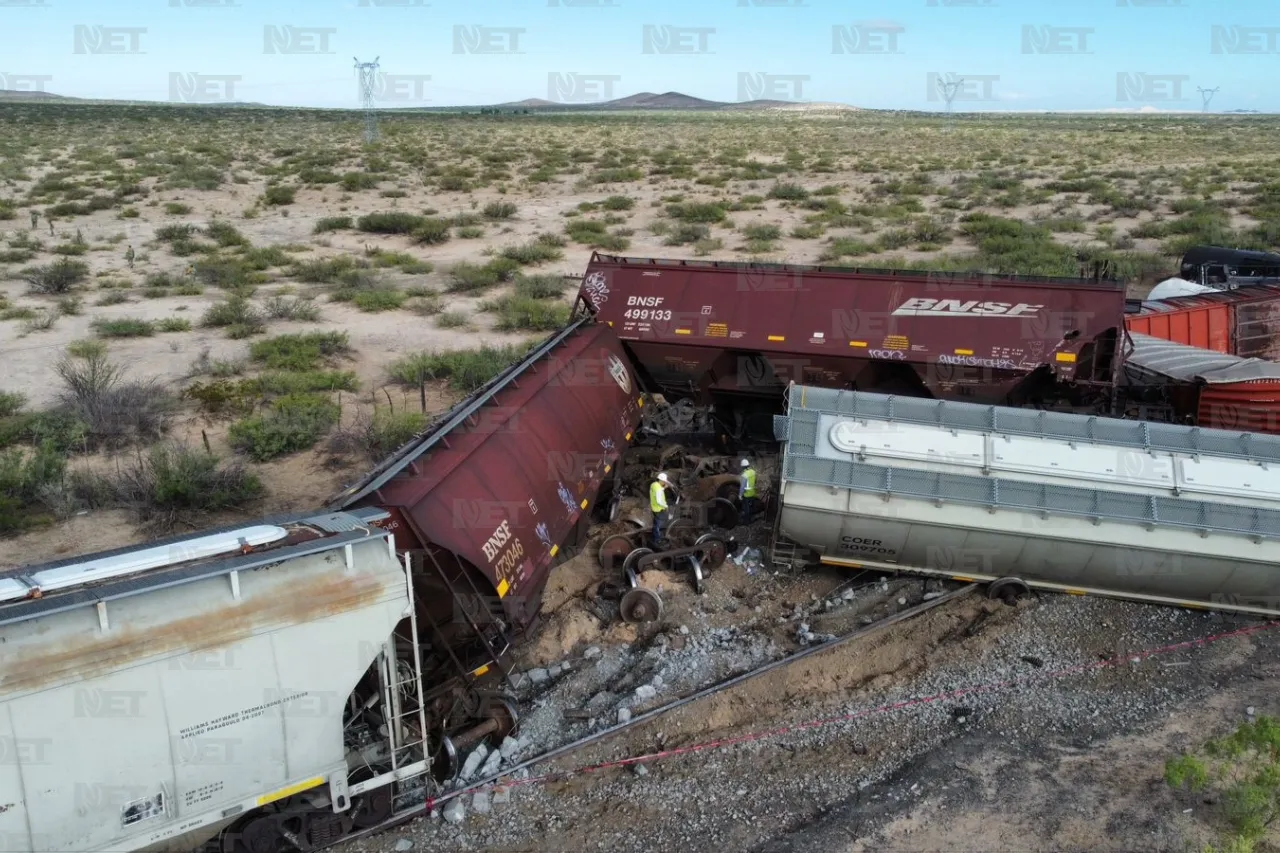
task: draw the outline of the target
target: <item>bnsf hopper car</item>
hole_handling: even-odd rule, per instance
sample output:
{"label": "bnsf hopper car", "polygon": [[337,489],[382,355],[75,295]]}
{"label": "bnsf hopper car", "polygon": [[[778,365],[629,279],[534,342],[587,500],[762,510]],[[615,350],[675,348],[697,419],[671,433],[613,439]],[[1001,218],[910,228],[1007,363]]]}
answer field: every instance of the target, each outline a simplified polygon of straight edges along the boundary
{"label": "bnsf hopper car", "polygon": [[37,566],[0,577],[0,740],[6,758],[0,764],[0,839],[8,852],[188,850],[225,831],[219,851],[242,853],[293,850],[287,835],[314,846],[385,818],[393,806],[392,778],[425,773],[428,753],[423,686],[413,663],[420,657],[411,581],[397,556],[392,535],[372,525],[383,513],[368,511],[277,519]]}
{"label": "bnsf hopper car", "polygon": [[[616,338],[607,326],[582,317],[538,347],[330,503],[332,510],[375,505],[391,514],[385,523],[412,557],[416,571],[423,571],[423,599],[446,609],[433,621],[453,623],[456,628],[506,644],[509,634],[529,630],[538,613],[541,595],[553,562],[584,533],[598,495],[639,422],[641,395]],[[449,619],[450,609],[470,601],[465,618]],[[488,667],[489,649],[480,648],[476,666]]]}
{"label": "bnsf hopper car", "polygon": [[1165,604],[1280,615],[1280,491],[1268,467],[1280,462],[1280,438],[1178,426],[800,387],[790,390],[788,413],[775,419],[778,437],[784,443],[778,535],[809,550],[824,564],[992,582],[992,590],[1010,595],[1033,587],[1078,594],[1110,595]]}
{"label": "bnsf hopper car", "polygon": [[1145,407],[1152,404],[1178,421],[1213,428],[1280,434],[1280,363],[1255,358],[1249,359],[1205,350],[1146,335],[1130,333],[1133,348],[1126,360],[1125,368],[1128,384],[1125,393],[1131,407],[1137,405],[1139,415],[1147,414]]}
{"label": "bnsf hopper car", "polygon": [[1260,284],[1246,288],[1177,297],[1144,303],[1139,311],[1125,319],[1129,332],[1144,334],[1187,345],[1246,358],[1259,358],[1280,361],[1280,284]]}
{"label": "bnsf hopper car", "polygon": [[737,412],[776,412],[788,381],[811,385],[1012,404],[1063,404],[1107,410],[1120,366],[1119,349],[1127,303],[1123,285],[1116,281],[1005,276],[621,258],[595,254],[589,265],[579,293],[598,319],[611,325],[649,389],[671,399],[687,398]]}

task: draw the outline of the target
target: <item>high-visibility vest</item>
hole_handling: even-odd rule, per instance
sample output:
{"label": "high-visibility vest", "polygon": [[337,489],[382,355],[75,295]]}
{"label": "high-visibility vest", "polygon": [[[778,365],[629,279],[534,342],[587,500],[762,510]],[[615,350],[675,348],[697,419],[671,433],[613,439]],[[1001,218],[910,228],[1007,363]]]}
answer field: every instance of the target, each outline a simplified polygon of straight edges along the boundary
{"label": "high-visibility vest", "polygon": [[650,491],[651,512],[657,513],[667,509],[667,504],[664,487],[660,481],[655,481],[651,484]]}
{"label": "high-visibility vest", "polygon": [[745,489],[743,495],[746,498],[752,498],[756,497],[756,471],[752,468],[747,468],[743,475],[745,482]]}

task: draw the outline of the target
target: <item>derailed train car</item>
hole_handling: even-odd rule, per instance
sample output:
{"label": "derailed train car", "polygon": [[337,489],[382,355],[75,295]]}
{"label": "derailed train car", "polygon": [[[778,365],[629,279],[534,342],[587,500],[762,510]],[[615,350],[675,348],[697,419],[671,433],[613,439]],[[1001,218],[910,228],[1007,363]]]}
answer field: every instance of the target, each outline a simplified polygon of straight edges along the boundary
{"label": "derailed train car", "polygon": [[1069,593],[1108,595],[1163,604],[1280,615],[1280,487],[1268,468],[1280,462],[1280,437],[814,388],[796,386],[789,393],[787,414],[776,418],[777,438],[784,443],[777,535],[828,565],[990,582],[992,592],[1012,596],[1033,588]]}
{"label": "derailed train car", "polygon": [[774,412],[788,383],[1017,405],[1063,405],[1109,411],[1120,366],[1125,311],[1131,308],[1121,281],[837,268],[624,258],[594,254],[579,292],[594,314],[613,328],[649,390],[735,412]]}
{"label": "derailed train car", "polygon": [[0,848],[10,852],[188,850],[234,825],[217,849],[223,853],[288,850],[291,835],[303,850],[376,822],[391,811],[390,775],[427,765],[420,672],[396,660],[418,661],[418,626],[410,606],[413,592],[390,534],[373,526],[384,513],[368,511],[282,518],[37,566],[0,579],[0,746]]}

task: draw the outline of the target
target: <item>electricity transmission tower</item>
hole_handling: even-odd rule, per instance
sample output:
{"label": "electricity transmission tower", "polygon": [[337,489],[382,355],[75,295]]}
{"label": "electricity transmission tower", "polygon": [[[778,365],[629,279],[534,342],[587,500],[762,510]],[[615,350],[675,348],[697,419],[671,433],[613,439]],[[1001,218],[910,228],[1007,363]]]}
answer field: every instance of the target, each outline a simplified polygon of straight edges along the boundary
{"label": "electricity transmission tower", "polygon": [[367,145],[377,141],[378,135],[376,112],[376,78],[380,57],[378,57],[372,62],[361,63],[357,57],[355,61],[355,68],[358,72],[362,105],[365,117],[364,138]]}
{"label": "electricity transmission tower", "polygon": [[953,120],[953,102],[957,95],[959,90],[963,83],[963,78],[957,78],[950,80],[945,80],[942,76],[936,77],[936,82],[942,96],[946,102],[947,114],[947,122],[944,130],[949,132],[952,126]]}
{"label": "electricity transmission tower", "polygon": [[1215,87],[1212,89],[1206,89],[1202,87],[1197,87],[1202,99],[1202,112],[1207,112],[1209,107],[1210,102],[1215,94],[1218,92],[1220,87]]}

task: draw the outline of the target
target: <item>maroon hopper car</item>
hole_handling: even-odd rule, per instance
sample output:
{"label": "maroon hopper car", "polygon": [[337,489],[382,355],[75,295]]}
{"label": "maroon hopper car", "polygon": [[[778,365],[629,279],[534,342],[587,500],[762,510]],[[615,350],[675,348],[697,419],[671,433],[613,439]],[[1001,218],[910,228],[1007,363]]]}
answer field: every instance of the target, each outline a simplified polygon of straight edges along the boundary
{"label": "maroon hopper car", "polygon": [[1123,284],[1119,281],[903,271],[624,258],[594,254],[584,277],[580,295],[597,317],[614,328],[649,390],[733,409],[778,409],[788,380],[802,384],[1014,405],[1037,404],[1110,407],[1122,357],[1119,342],[1127,306]]}
{"label": "maroon hopper car", "polygon": [[556,557],[585,530],[591,508],[627,443],[632,440],[640,415],[640,392],[612,330],[583,316],[445,415],[443,420],[329,503],[335,509],[373,505],[389,510],[391,518],[382,525],[396,531],[400,547],[426,566],[423,583],[445,582],[437,599],[445,607],[459,590],[500,602],[507,625],[525,631],[535,620],[543,588]]}

